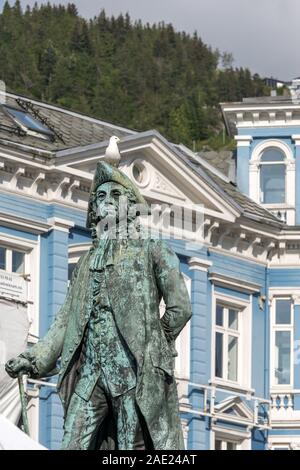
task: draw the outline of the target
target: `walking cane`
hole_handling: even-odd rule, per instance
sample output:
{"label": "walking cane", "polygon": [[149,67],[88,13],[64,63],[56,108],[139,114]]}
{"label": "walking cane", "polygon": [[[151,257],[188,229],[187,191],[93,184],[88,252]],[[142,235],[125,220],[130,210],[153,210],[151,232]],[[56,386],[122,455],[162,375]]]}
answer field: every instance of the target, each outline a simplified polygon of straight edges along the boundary
{"label": "walking cane", "polygon": [[21,404],[22,414],[23,427],[23,431],[29,436],[29,426],[27,412],[27,398],[24,390],[23,375],[21,371],[18,375],[18,381]]}

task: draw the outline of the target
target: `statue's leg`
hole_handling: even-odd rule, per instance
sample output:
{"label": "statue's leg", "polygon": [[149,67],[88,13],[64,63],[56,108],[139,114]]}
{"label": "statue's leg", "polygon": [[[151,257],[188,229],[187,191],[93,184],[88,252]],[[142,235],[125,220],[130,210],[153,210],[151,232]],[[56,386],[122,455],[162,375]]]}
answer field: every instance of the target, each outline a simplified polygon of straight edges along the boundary
{"label": "statue's leg", "polygon": [[135,392],[135,388],[118,397],[113,399],[113,408],[117,425],[117,434],[118,450],[152,450],[153,446],[152,441],[148,432],[143,418],[136,405]]}
{"label": "statue's leg", "polygon": [[67,413],[64,425],[64,435],[62,445],[62,450],[85,450],[93,448],[93,444],[96,440],[98,432],[109,411],[109,406],[106,394],[105,393],[99,382],[98,382],[89,401],[85,400],[75,393],[73,393]]}

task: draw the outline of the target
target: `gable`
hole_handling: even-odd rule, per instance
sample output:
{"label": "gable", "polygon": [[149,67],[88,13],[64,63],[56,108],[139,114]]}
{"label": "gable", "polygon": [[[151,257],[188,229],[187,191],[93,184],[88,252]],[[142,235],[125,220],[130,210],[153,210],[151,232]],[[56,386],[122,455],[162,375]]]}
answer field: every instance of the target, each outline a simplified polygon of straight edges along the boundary
{"label": "gable", "polygon": [[[184,208],[193,207],[197,211],[202,214],[233,222],[239,214],[236,208],[234,208],[202,179],[201,176],[197,175],[171,150],[153,137],[146,142],[137,143],[138,138],[119,144],[121,159],[119,168],[133,180],[149,203],[153,203],[173,205]],[[97,162],[104,156],[107,143],[98,147],[89,148],[86,155],[82,153],[71,155],[65,154],[56,159],[56,167],[65,171],[70,170],[91,179],[96,167]]]}
{"label": "gable", "polygon": [[215,406],[215,410],[220,418],[222,415],[233,416],[237,418],[249,420],[253,420],[253,412],[247,405],[240,397],[230,397],[222,401]]}

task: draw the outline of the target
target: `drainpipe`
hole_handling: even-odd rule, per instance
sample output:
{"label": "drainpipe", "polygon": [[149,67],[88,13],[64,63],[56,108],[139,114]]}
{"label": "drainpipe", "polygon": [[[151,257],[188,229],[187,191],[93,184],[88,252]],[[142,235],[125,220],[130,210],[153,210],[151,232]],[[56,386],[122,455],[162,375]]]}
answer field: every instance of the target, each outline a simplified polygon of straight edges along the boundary
{"label": "drainpipe", "polygon": [[[265,343],[264,353],[264,398],[269,399],[270,397],[270,333],[271,335],[270,328],[270,316],[269,293],[269,278],[270,274],[269,269],[270,265],[269,260],[266,267],[265,297],[266,296],[265,308],[264,337],[264,345]],[[267,439],[268,437],[269,431],[267,431]],[[269,408],[269,413],[271,412],[271,408]]]}

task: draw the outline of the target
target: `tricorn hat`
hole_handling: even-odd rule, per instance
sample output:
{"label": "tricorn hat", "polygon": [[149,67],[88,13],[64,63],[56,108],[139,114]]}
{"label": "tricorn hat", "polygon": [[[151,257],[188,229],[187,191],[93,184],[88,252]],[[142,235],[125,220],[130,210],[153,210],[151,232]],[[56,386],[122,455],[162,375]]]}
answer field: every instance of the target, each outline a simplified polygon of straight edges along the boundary
{"label": "tricorn hat", "polygon": [[119,184],[128,189],[132,192],[136,199],[136,203],[144,205],[145,207],[149,207],[148,206],[146,201],[134,183],[120,170],[112,166],[108,163],[104,161],[99,161],[97,165],[93,180],[89,199],[87,219],[87,228],[91,227],[93,216],[93,204],[95,192],[98,187],[103,184],[109,182],[114,182]]}

